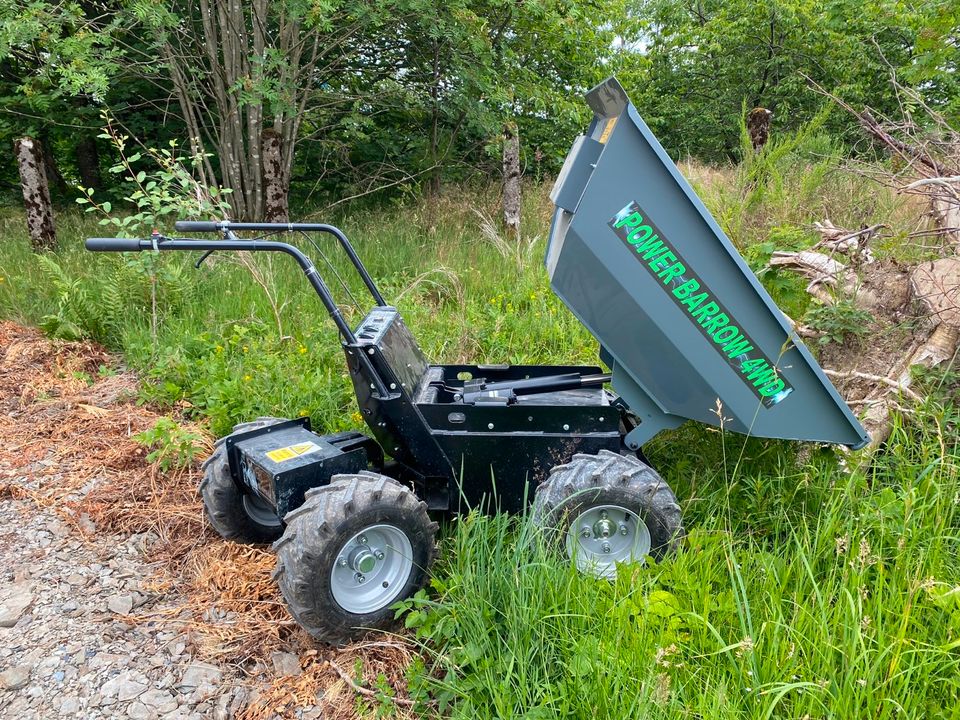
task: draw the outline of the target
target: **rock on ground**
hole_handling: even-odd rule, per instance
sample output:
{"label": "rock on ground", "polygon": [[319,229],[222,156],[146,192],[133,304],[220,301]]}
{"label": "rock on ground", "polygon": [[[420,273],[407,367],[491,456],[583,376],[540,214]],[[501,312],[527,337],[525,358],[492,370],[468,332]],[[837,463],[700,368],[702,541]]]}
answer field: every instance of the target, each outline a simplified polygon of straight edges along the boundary
{"label": "rock on ground", "polygon": [[[0,719],[84,718],[92,720],[120,718],[233,718],[244,706],[234,702],[234,686],[244,681],[234,669],[196,661],[187,627],[174,620],[125,623],[136,593],[145,597],[144,612],[174,604],[177,598],[153,595],[146,585],[154,573],[141,556],[142,538],[104,537],[85,539],[74,533],[63,533],[62,522],[51,510],[39,509],[27,500],[1,499],[0,508],[0,595],[4,618],[11,618],[8,627],[0,627]],[[4,474],[0,466],[0,481],[10,480]]]}

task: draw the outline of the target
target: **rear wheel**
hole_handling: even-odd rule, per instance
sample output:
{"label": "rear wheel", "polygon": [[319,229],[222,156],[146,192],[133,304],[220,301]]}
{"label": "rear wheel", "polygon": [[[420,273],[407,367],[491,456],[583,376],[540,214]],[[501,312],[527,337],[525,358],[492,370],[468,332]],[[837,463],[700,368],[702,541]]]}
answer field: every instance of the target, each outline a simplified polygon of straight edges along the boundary
{"label": "rear wheel", "polygon": [[[214,452],[203,464],[204,476],[200,484],[200,491],[208,520],[213,528],[225,539],[249,543],[271,543],[281,536],[283,529],[282,523],[271,505],[252,493],[243,493],[237,486],[230,474],[224,438],[217,440]],[[285,421],[279,418],[263,417],[254,421],[235,425],[233,434],[252,430]]]}
{"label": "rear wheel", "polygon": [[533,506],[533,520],[551,540],[562,547],[581,572],[607,578],[615,577],[618,563],[644,562],[648,556],[658,560],[678,546],[683,534],[681,514],[675,495],[663,479],[650,467],[635,457],[621,455],[605,450],[596,455],[576,454],[568,464],[555,467],[547,480],[538,487]]}
{"label": "rear wheel", "polygon": [[319,640],[335,644],[346,643],[364,629],[382,629],[392,624],[394,612],[389,608],[397,601],[410,596],[424,585],[434,556],[434,542],[437,525],[428,518],[425,504],[408,488],[388,477],[369,472],[353,475],[338,475],[326,486],[308,491],[304,504],[285,516],[286,528],[282,538],[273,544],[278,556],[275,576],[292,615],[312,635]]}

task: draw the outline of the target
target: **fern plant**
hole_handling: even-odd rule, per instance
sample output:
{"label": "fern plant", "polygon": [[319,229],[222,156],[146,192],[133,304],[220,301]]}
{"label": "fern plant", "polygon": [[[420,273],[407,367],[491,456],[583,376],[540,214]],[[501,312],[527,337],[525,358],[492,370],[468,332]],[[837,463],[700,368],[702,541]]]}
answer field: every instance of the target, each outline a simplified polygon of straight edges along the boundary
{"label": "fern plant", "polygon": [[39,255],[37,260],[44,275],[56,291],[57,308],[55,313],[43,317],[40,324],[48,335],[70,340],[91,339],[108,344],[116,340],[122,321],[125,305],[122,293],[117,283],[111,281],[116,276],[107,276],[106,280],[94,277],[70,277],[51,256]]}
{"label": "fern plant", "polygon": [[120,343],[120,334],[129,317],[151,314],[159,319],[168,313],[175,313],[194,299],[195,283],[186,274],[182,265],[169,258],[161,258],[151,253],[119,259],[103,260],[104,264],[113,261],[113,270],[85,276],[70,277],[52,256],[38,256],[38,262],[45,277],[55,291],[57,303],[56,312],[43,317],[40,326],[50,336],[72,340],[91,339],[113,347]]}

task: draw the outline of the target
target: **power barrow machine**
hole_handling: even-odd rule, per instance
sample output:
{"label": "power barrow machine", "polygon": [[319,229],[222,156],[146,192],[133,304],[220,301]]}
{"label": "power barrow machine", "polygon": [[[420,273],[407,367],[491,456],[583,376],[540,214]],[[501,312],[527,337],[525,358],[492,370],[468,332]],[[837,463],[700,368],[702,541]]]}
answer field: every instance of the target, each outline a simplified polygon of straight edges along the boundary
{"label": "power barrow machine", "polygon": [[[273,542],[277,557],[275,576],[292,616],[318,640],[341,644],[365,629],[386,627],[393,619],[392,605],[423,587],[435,553],[436,517],[478,506],[519,513],[531,498],[530,516],[582,572],[612,578],[619,564],[659,559],[679,545],[683,523],[675,494],[644,458],[641,447],[657,434],[691,420],[750,435],[862,447],[870,439],[802,342],[641,118],[618,82],[611,77],[585,95],[594,116],[585,134],[576,139],[550,194],[555,207],[545,262],[552,289],[598,341],[601,366],[441,365],[427,360],[398,309],[386,301],[344,233],[332,225],[181,221],[178,232],[219,233],[220,240],[153,237],[145,239],[91,238],[85,244],[90,251],[238,251],[286,253],[298,263],[337,328],[359,409],[369,432],[314,433],[307,419],[262,418],[242,424],[216,444],[200,487],[210,524],[224,537],[244,542]],[[283,233],[320,233],[335,237],[369,294],[372,307],[356,328],[349,326],[312,260],[293,244],[265,238]],[[241,231],[262,234],[256,239],[239,239]]]}

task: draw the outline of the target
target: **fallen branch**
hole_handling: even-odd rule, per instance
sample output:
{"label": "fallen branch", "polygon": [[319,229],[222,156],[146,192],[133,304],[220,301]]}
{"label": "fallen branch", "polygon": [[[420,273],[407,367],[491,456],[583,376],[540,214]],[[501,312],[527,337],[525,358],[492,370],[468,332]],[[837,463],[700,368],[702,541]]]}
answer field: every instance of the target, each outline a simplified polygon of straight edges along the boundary
{"label": "fallen branch", "polygon": [[912,159],[926,166],[940,176],[947,175],[949,171],[928,153],[924,147],[911,144],[898,139],[885,130],[873,116],[869,109],[865,109],[861,112],[855,114],[864,130],[878,142],[908,159]]}
{"label": "fallen branch", "polygon": [[825,336],[823,332],[816,330],[808,325],[804,325],[798,322],[785,312],[781,311],[793,328],[794,332],[802,338],[811,339],[819,339]]}
{"label": "fallen branch", "polygon": [[823,223],[815,222],[814,227],[821,235],[821,240],[814,245],[811,250],[823,247],[832,251],[850,255],[852,259],[858,259],[864,264],[872,263],[875,259],[867,244],[877,233],[880,229],[888,227],[885,223],[879,223],[861,229],[857,231],[850,231],[837,227],[827,218]]}
{"label": "fallen branch", "polygon": [[821,284],[837,289],[844,297],[856,297],[859,304],[869,309],[876,305],[877,300],[872,293],[862,290],[858,275],[844,264],[822,253],[807,250],[795,252],[775,251],[768,264],[772,267],[783,267],[792,269],[812,280],[805,290],[825,304],[834,304],[836,299],[833,293],[820,289]]}
{"label": "fallen branch", "polygon": [[413,707],[417,704],[409,699],[393,697],[388,696],[383,693],[374,691],[359,685],[338,665],[330,660],[326,660],[328,664],[345,683],[353,690],[359,694],[379,701],[387,700],[399,706],[408,707]]}
{"label": "fallen branch", "polygon": [[904,186],[903,191],[907,191],[912,190],[930,185],[938,185],[946,188],[951,195],[958,198],[957,190],[952,186],[960,182],[960,175],[949,177],[943,177],[923,178]]}
{"label": "fallen branch", "polygon": [[850,371],[842,372],[824,369],[824,373],[831,378],[844,379],[856,378],[884,384],[906,395],[912,399],[919,401],[923,400],[920,396],[903,383],[892,379],[888,377],[856,371]]}

